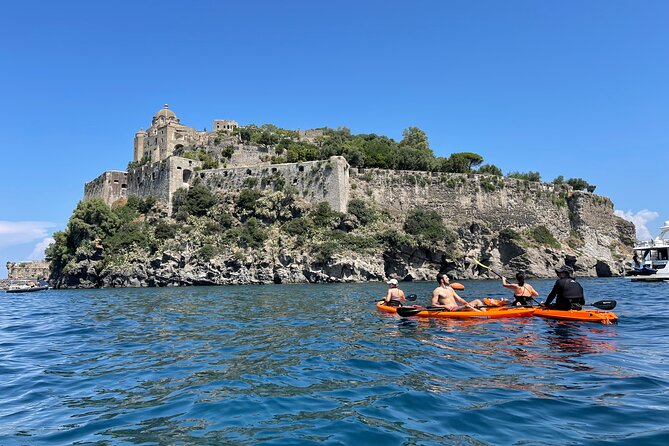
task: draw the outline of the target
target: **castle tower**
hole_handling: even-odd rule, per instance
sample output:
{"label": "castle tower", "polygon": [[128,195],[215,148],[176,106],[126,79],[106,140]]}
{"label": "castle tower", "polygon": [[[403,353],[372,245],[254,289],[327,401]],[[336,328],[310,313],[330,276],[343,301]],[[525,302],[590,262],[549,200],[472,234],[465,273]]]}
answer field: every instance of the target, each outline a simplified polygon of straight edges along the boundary
{"label": "castle tower", "polygon": [[144,152],[147,134],[142,128],[136,134],[134,140],[134,152],[133,161],[138,162],[142,160],[144,156]]}
{"label": "castle tower", "polygon": [[160,110],[154,115],[151,125],[147,131],[144,140],[143,156],[149,156],[152,163],[164,160],[174,154],[175,149],[188,145],[195,140],[196,130],[183,125],[171,109],[165,104],[164,108]]}

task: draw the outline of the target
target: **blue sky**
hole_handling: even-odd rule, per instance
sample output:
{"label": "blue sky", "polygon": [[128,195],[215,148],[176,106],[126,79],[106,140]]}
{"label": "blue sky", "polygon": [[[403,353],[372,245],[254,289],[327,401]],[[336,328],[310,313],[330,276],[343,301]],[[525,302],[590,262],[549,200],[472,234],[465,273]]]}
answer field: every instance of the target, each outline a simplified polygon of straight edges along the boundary
{"label": "blue sky", "polygon": [[83,184],[109,169],[124,169],[131,157],[134,132],[149,125],[152,115],[168,102],[183,123],[199,129],[210,128],[212,119],[236,119],[241,125],[271,123],[287,128],[348,127],[355,133],[377,133],[400,139],[403,128],[416,125],[427,132],[433,151],[442,157],[458,151],[474,151],[505,171],[539,171],[547,182],[559,175],[584,178],[597,186],[596,192],[610,197],[619,211],[626,212],[656,235],[661,222],[669,219],[669,201],[666,197],[669,157],[669,2],[663,1],[387,1],[268,1],[8,2],[0,18],[0,152],[3,158],[0,184],[0,277],[6,277],[5,261],[36,258],[52,231],[62,229],[83,192]]}

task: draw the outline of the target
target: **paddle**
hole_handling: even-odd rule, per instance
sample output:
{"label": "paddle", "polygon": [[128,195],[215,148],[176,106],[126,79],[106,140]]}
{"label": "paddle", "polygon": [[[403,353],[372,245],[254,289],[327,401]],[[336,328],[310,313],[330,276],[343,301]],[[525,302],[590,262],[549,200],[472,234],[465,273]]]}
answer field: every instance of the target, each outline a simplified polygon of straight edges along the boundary
{"label": "paddle", "polygon": [[[473,259],[476,264],[480,266],[489,270],[502,279],[506,278],[494,270],[490,267],[482,263],[475,259]],[[519,296],[522,297],[527,297],[531,298],[534,302],[540,305],[542,304],[539,302],[531,296]],[[510,282],[506,281],[508,282],[506,283],[512,283]]]}
{"label": "paddle", "polygon": [[417,314],[422,311],[426,311],[424,310],[430,311],[429,309],[422,307],[398,307],[397,310],[397,314],[402,317],[408,317],[413,316]]}
{"label": "paddle", "polygon": [[[422,311],[434,312],[449,311],[443,307],[435,307],[431,306],[429,307],[399,307],[397,310],[397,314],[402,317],[408,317],[413,316],[417,314]],[[486,306],[477,307],[479,306],[473,308],[485,308]],[[471,311],[469,310],[462,310],[465,311]],[[459,309],[455,311],[460,311]]]}
{"label": "paddle", "polygon": [[593,306],[599,309],[606,310],[606,311],[611,310],[615,308],[617,304],[617,300],[601,300],[603,301],[599,301],[588,304],[585,305],[589,306]]}
{"label": "paddle", "polygon": [[482,263],[475,259],[472,260],[478,265],[489,270],[499,277],[501,278],[505,278],[490,267]]}
{"label": "paddle", "polygon": [[[599,309],[607,311],[613,310],[616,306],[617,305],[617,301],[608,299],[609,300],[603,300],[587,304],[584,304],[584,306],[593,306]],[[550,309],[550,307],[546,307],[541,303],[537,302],[541,307]]]}

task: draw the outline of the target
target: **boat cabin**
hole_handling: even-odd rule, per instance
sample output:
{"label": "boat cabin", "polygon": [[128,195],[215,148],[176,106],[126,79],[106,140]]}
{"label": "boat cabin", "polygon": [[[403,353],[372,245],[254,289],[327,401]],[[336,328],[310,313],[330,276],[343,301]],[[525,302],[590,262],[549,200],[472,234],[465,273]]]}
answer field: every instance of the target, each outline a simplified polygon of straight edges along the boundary
{"label": "boat cabin", "polygon": [[669,247],[655,247],[653,248],[635,248],[636,253],[640,263],[639,267],[643,267],[655,269],[664,269],[669,260]]}

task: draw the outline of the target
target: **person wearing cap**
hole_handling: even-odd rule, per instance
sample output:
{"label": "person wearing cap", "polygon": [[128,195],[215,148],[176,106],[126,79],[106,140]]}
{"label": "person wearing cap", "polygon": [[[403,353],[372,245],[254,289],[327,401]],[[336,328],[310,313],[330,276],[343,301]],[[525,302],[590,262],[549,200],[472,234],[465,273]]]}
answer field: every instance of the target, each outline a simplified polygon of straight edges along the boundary
{"label": "person wearing cap", "polygon": [[[446,274],[439,273],[436,278],[439,285],[433,292],[433,296],[431,304],[434,307],[441,307],[448,311],[456,311],[464,309],[467,309],[475,311],[482,311],[476,306],[484,306],[483,302],[477,299],[469,302],[460,297],[450,285],[451,278]],[[458,305],[459,303],[463,305]]]}
{"label": "person wearing cap", "polygon": [[529,284],[525,282],[525,276],[522,272],[518,272],[516,275],[517,284],[507,282],[505,277],[502,277],[502,285],[507,288],[514,290],[514,300],[510,305],[519,305],[528,306],[532,304],[533,297],[539,296],[538,292]]}
{"label": "person wearing cap", "polygon": [[[585,303],[583,288],[573,277],[573,269],[565,265],[555,270],[559,278],[555,283],[553,288],[542,305],[559,310],[580,310]],[[555,304],[551,305],[554,298],[556,298]]]}
{"label": "person wearing cap", "polygon": [[390,286],[388,292],[384,300],[386,305],[391,306],[399,307],[406,301],[404,293],[398,286],[398,281],[395,279],[391,279],[386,283]]}

